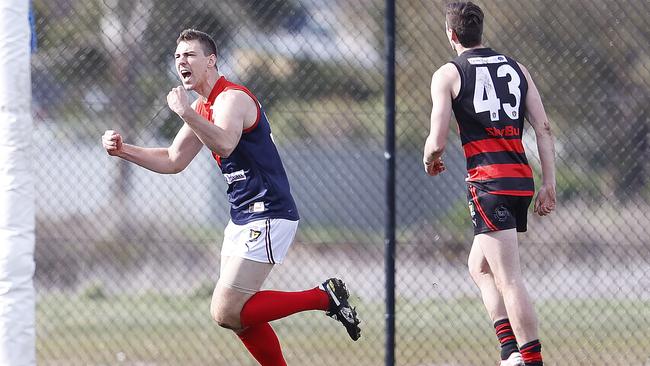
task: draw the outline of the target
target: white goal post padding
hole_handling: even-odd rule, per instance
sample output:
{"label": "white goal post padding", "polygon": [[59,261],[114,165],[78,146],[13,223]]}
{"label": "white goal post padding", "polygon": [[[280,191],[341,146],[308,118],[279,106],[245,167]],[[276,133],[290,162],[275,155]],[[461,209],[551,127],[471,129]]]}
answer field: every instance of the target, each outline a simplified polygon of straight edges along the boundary
{"label": "white goal post padding", "polygon": [[0,85],[0,366],[35,366],[35,295],[33,283],[34,265],[34,232],[35,218],[31,144],[32,138],[30,56],[29,0],[0,0]]}

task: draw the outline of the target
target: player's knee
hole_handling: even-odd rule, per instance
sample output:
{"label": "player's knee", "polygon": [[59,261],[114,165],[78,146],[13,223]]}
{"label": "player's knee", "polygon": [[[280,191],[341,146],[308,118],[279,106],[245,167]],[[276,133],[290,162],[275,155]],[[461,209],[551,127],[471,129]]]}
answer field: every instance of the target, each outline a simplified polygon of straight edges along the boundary
{"label": "player's knee", "polygon": [[480,262],[474,262],[470,260],[468,263],[468,267],[469,273],[474,282],[478,282],[487,276],[491,276],[491,273],[489,267]]}
{"label": "player's knee", "polygon": [[222,328],[231,329],[235,330],[241,328],[240,321],[240,316],[239,312],[233,311],[229,309],[217,306],[211,306],[210,310],[212,319]]}
{"label": "player's knee", "polygon": [[213,319],[217,324],[219,326],[223,328],[234,330],[241,328],[240,322],[239,315],[235,315],[227,313],[217,313],[213,315]]}
{"label": "player's knee", "polygon": [[470,263],[468,267],[470,276],[474,281],[475,282],[479,281],[481,277],[481,273],[480,268],[478,268]]}

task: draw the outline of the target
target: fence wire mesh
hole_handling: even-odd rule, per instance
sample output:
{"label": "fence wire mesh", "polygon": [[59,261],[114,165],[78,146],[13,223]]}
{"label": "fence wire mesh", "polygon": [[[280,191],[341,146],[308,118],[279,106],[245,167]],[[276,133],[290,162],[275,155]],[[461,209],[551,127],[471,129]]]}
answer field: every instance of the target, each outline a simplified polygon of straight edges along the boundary
{"label": "fence wire mesh", "polygon": [[[223,179],[207,149],[182,173],[165,177],[107,156],[98,140],[105,129],[117,129],[130,144],[167,147],[182,122],[166,107],[165,94],[178,83],[172,57],[178,32],[190,26],[210,33],[218,43],[220,72],[251,89],[264,104],[302,216],[298,236],[284,264],[273,271],[264,288],[291,290],[309,289],[332,275],[346,280],[363,321],[363,338],[355,344],[332,319],[316,313],[302,313],[273,323],[290,365],[381,365],[384,357],[383,221],[384,213],[383,0],[248,0],[218,1],[196,0],[34,0],[39,47],[32,60],[37,199],[38,362],[43,365],[256,365],[232,332],[216,327],[209,315],[210,296],[217,277],[222,231],[229,218]],[[650,365],[650,267],[649,170],[650,4],[646,1],[573,0],[479,1],[486,14],[484,43],[525,63],[539,87],[557,138],[558,211],[545,219],[529,215],[529,231],[520,237],[523,274],[538,311],[545,360],[551,365]],[[465,162],[454,130],[446,154],[447,172],[436,178],[426,177],[421,166],[421,149],[428,130],[430,106],[429,83],[432,72],[453,57],[444,32],[444,1],[398,0],[397,5],[397,360],[397,365],[490,365],[497,362],[498,342],[465,267],[472,235],[464,188]],[[540,172],[534,136],[528,127],[524,139],[534,171]]]}

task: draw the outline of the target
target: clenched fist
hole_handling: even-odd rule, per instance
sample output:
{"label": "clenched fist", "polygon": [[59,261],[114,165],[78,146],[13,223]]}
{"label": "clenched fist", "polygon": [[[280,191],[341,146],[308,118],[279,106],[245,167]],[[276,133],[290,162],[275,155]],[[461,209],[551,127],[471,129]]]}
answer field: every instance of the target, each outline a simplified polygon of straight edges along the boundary
{"label": "clenched fist", "polygon": [[119,155],[122,151],[123,144],[121,135],[113,130],[107,130],[102,136],[102,144],[105,149],[109,155],[114,156]]}
{"label": "clenched fist", "polygon": [[182,118],[185,113],[192,108],[191,107],[188,95],[186,90],[181,86],[179,86],[174,88],[168,93],[167,98],[168,107]]}
{"label": "clenched fist", "polygon": [[446,168],[442,159],[438,157],[438,159],[434,161],[428,162],[425,160],[423,161],[424,165],[425,172],[429,175],[431,176],[435,176],[441,173],[446,170]]}

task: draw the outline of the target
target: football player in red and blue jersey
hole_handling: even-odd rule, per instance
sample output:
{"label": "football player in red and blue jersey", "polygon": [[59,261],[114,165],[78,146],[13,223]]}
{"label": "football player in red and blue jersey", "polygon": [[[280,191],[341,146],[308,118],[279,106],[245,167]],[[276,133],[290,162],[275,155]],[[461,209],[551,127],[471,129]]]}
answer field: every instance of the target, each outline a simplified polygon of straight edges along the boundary
{"label": "football player in red and blue jersey", "polygon": [[[261,103],[247,88],[229,81],[217,70],[217,48],[212,38],[204,32],[189,29],[182,32],[177,40],[174,63],[183,85],[173,88],[167,95],[167,106],[185,122],[168,148],[145,148],[124,143],[119,132],[108,130],[102,137],[102,142],[109,155],[120,157],[150,170],[164,174],[178,173],[187,167],[203,146],[209,148],[228,185],[227,194],[230,205],[231,220],[225,229],[221,257],[220,277],[215,287],[211,304],[211,315],[220,326],[233,330],[260,365],[277,366],[286,365],[278,339],[269,322],[306,310],[320,310],[342,323],[352,339],[356,341],[360,336],[359,320],[355,310],[348,302],[349,295],[345,285],[340,279],[330,278],[317,287],[300,292],[259,291],[274,265],[282,263],[296,233],[299,217],[283,165],[271,135],[271,128]],[[200,97],[191,104],[186,90],[194,90]]]}
{"label": "football player in red and blue jersey", "polygon": [[458,56],[435,72],[431,84],[432,106],[430,133],[425,143],[423,160],[425,172],[434,176],[444,171],[445,167],[442,157],[448,134],[452,111],[456,119],[467,164],[468,203],[475,234],[468,260],[470,274],[479,289],[501,345],[501,366],[543,366],[538,333],[538,323],[534,308],[522,278],[519,259],[517,232],[527,231],[527,210],[534,195],[533,174],[527,160],[522,139],[524,120],[528,120],[535,132],[542,171],[542,182],[534,202],[534,211],[541,216],[548,215],[555,207],[556,196],[555,188],[554,138],[538,91],[527,69],[511,58],[482,45],[483,11],[472,2],[456,2],[446,5],[446,31],[449,42]]}

